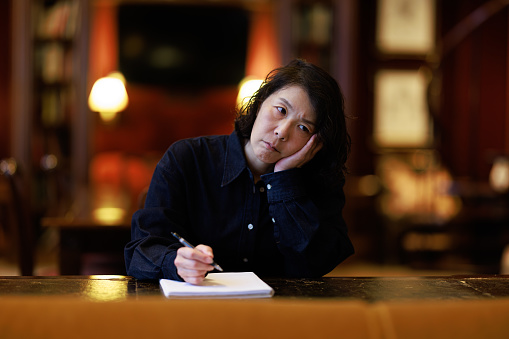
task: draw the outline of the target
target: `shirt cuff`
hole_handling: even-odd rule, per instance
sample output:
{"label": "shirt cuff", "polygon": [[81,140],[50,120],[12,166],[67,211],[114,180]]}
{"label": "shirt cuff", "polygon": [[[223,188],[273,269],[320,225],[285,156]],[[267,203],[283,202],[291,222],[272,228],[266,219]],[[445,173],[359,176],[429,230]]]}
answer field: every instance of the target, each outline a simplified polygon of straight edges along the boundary
{"label": "shirt cuff", "polygon": [[178,252],[174,251],[166,254],[163,259],[162,264],[162,270],[164,278],[167,279],[175,280],[180,281],[185,281],[177,274],[177,269],[174,263],[177,253]]}
{"label": "shirt cuff", "polygon": [[268,202],[273,203],[288,200],[295,199],[306,195],[306,191],[304,187],[304,179],[303,170],[299,168],[291,169],[262,175],[261,178],[266,185]]}

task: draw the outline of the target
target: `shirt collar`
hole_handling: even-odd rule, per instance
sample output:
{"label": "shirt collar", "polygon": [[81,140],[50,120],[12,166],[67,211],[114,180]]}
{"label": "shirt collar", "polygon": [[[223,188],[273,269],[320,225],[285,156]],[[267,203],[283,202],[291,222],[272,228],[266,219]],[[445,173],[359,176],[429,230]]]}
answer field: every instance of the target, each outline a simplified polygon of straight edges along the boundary
{"label": "shirt collar", "polygon": [[239,176],[242,171],[247,168],[247,165],[244,153],[242,142],[240,138],[235,131],[230,134],[227,142],[227,146],[225,158],[225,163],[222,182],[220,187],[222,187],[230,183]]}

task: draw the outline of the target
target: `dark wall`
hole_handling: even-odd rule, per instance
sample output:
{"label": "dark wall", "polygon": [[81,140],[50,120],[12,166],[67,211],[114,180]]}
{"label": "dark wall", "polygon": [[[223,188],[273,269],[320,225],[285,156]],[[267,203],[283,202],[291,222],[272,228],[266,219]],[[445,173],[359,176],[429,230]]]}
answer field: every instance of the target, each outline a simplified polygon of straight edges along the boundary
{"label": "dark wall", "polygon": [[[441,85],[441,92],[437,98],[438,108],[432,110],[436,131],[436,147],[443,164],[451,173],[455,181],[463,179],[487,184],[493,157],[501,153],[509,154],[508,53],[509,11],[507,7],[489,7],[494,11],[482,25],[471,27],[471,32],[463,31],[464,38],[447,46],[449,49],[439,64],[430,61],[429,66],[435,67],[435,84]],[[350,130],[354,137],[352,141],[352,154],[349,165],[351,175],[347,184],[347,189],[355,185],[355,177],[374,173],[377,159],[381,151],[372,143],[373,120],[374,76],[379,68],[417,69],[422,65],[428,65],[426,58],[406,59],[402,56],[387,56],[378,52],[375,43],[377,0],[358,1],[356,66],[355,71],[355,97],[346,99],[355,101],[356,112],[348,112],[356,118],[350,121]],[[384,232],[387,228],[374,199],[348,194],[347,207],[344,212],[356,250],[356,257],[380,260],[384,255]],[[459,23],[482,5],[494,2],[489,0],[437,0],[437,43],[441,43]],[[469,207],[463,209],[464,214],[456,221],[463,236],[469,231],[476,236],[483,235],[483,231],[476,233],[469,230],[470,226],[493,224],[491,212],[468,224],[473,219],[469,212]],[[496,242],[487,242],[492,248],[497,248]],[[468,247],[469,254],[473,248]],[[394,235],[385,235],[389,238]]]}
{"label": "dark wall", "polygon": [[[438,109],[433,111],[436,131],[436,147],[439,151],[444,164],[451,172],[454,177],[461,177],[476,181],[487,181],[494,156],[501,154],[509,154],[508,73],[508,23],[509,11],[507,7],[494,5],[488,8],[483,14],[488,16],[487,20],[478,26],[473,20],[460,33],[465,37],[455,42],[446,43],[448,49],[442,57],[435,74],[442,89],[437,99]],[[372,145],[373,103],[373,76],[379,67],[400,68],[417,67],[424,61],[412,61],[395,58],[386,58],[377,52],[375,44],[375,31],[377,2],[373,0],[365,0],[359,3],[357,64],[355,76],[357,87],[355,101],[356,112],[349,112],[356,117],[351,122],[351,131],[355,136],[352,147],[352,155],[349,166],[352,174],[361,175],[372,173],[377,149]],[[458,24],[484,5],[495,3],[490,0],[437,0],[437,43],[441,43]]]}

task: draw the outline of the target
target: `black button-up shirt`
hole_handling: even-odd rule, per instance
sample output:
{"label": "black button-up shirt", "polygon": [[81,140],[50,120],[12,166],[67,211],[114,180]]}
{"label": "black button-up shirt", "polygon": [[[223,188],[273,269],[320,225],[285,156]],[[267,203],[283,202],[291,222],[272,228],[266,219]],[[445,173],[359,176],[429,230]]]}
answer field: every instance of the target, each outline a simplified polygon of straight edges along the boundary
{"label": "black button-up shirt", "polygon": [[226,271],[251,271],[261,276],[315,277],[327,274],[354,251],[341,213],[345,202],[342,189],[333,190],[302,168],[266,174],[255,184],[245,159],[242,142],[234,131],[230,136],[211,136],[178,141],[169,148],[156,167],[143,208],[134,213],[132,220],[131,241],[125,246],[125,260],[128,274],[139,279],[155,279],[164,278],[180,280],[174,263],[177,249],[182,246],[170,233],[175,231],[194,245],[204,244],[212,247],[215,261]]}

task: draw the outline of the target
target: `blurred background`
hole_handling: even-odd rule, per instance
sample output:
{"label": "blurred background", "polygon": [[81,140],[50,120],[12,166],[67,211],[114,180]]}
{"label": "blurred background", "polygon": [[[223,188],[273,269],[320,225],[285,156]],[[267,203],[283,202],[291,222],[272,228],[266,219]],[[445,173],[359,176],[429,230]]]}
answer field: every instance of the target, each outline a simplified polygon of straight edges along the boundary
{"label": "blurred background", "polygon": [[336,78],[345,96],[352,147],[345,190],[347,201],[344,214],[357,253],[337,269],[337,274],[421,273],[426,274],[509,273],[503,251],[509,243],[509,1],[495,0],[181,0],[2,0],[0,8],[0,108],[0,275],[123,274],[122,247],[129,238],[129,221],[133,211],[139,207],[157,161],[171,143],[179,139],[210,134],[230,134],[242,83],[263,79],[269,71],[297,57],[319,65]]}

